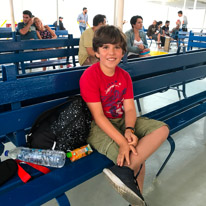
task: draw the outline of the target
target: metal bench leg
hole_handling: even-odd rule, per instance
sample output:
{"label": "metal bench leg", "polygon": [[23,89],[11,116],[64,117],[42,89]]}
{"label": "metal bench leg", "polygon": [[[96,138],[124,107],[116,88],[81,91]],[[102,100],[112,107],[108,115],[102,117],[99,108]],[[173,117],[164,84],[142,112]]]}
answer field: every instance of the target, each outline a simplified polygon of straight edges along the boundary
{"label": "metal bench leg", "polygon": [[177,86],[177,91],[179,99],[180,100],[181,100],[181,96],[179,86]]}
{"label": "metal bench leg", "polygon": [[[1,156],[4,150],[4,144],[2,143],[0,143],[0,156]],[[0,161],[1,163],[1,158]]]}
{"label": "metal bench leg", "polygon": [[59,206],[70,206],[70,203],[65,193],[61,194],[60,196],[56,197],[57,203],[58,201]]}
{"label": "metal bench leg", "polygon": [[166,165],[173,153],[175,149],[175,143],[172,137],[170,136],[168,136],[167,140],[169,141],[171,148],[169,155],[167,157],[159,170],[156,175],[156,179],[158,177]]}
{"label": "metal bench leg", "polygon": [[142,114],[142,112],[140,103],[139,99],[136,100],[137,104],[137,107],[140,114],[141,116]]}
{"label": "metal bench leg", "polygon": [[182,86],[182,91],[184,98],[187,98],[186,91],[186,84],[184,82]]}

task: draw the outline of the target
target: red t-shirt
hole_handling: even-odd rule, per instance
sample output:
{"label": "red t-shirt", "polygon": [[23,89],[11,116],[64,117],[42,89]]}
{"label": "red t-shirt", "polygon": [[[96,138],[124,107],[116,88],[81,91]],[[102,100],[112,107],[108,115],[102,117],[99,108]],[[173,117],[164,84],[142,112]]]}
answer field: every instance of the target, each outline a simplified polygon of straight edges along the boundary
{"label": "red t-shirt", "polygon": [[132,81],[130,75],[124,70],[117,66],[115,69],[115,74],[111,77],[104,74],[100,68],[99,62],[86,69],[80,79],[80,89],[81,95],[85,102],[101,102],[102,104],[103,110],[106,117],[112,119],[117,118],[121,118],[124,112],[123,109],[123,103],[124,99],[133,99],[133,90]]}

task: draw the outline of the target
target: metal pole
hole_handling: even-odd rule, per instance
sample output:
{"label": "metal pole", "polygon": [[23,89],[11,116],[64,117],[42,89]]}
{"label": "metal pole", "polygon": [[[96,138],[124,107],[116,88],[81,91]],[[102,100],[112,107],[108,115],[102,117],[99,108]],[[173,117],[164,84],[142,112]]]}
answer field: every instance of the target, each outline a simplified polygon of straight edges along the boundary
{"label": "metal pole", "polygon": [[197,0],[194,1],[194,5],[193,9],[195,10],[196,9],[197,1]]}
{"label": "metal pole", "polygon": [[13,4],[13,0],[10,0],[10,5],[11,19],[11,24],[12,32],[15,32],[15,26],[14,13]]}
{"label": "metal pole", "polygon": [[59,4],[58,0],[56,0],[56,6],[57,12],[56,10],[57,16],[57,26],[59,26],[59,10],[58,6],[59,8]]}
{"label": "metal pole", "polygon": [[169,7],[167,7],[167,21],[169,18]]}
{"label": "metal pole", "polygon": [[114,26],[117,26],[117,0],[114,0]]}
{"label": "metal pole", "polygon": [[205,8],[204,18],[203,18],[202,31],[204,28],[205,21],[206,15],[206,10]]}
{"label": "metal pole", "polygon": [[187,0],[184,0],[183,11],[184,12],[185,11],[186,3]]}
{"label": "metal pole", "polygon": [[118,5],[117,20],[117,26],[122,29],[123,25],[123,20],[124,6],[124,0],[118,0]]}

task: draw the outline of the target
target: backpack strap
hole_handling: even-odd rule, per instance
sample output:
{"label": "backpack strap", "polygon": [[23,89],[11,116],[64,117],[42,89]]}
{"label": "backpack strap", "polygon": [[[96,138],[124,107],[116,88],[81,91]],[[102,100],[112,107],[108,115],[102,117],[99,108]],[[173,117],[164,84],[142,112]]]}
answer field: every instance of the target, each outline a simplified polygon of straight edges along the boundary
{"label": "backpack strap", "polygon": [[34,164],[32,163],[26,162],[19,160],[14,160],[17,162],[18,170],[18,175],[23,182],[26,183],[30,178],[31,180],[31,177],[20,165],[21,162],[25,163],[36,169],[41,172],[45,174],[49,173],[51,170],[46,167],[39,165]]}

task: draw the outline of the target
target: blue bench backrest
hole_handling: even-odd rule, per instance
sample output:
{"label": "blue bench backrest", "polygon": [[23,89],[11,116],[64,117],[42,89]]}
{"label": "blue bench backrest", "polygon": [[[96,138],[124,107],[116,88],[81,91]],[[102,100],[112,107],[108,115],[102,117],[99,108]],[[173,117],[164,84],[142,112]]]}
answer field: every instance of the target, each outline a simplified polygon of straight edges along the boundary
{"label": "blue bench backrest", "polygon": [[188,45],[187,49],[188,51],[193,49],[192,48],[192,47],[205,48],[206,48],[206,33],[194,33],[191,31],[189,35]]}
{"label": "blue bench backrest", "polygon": [[[43,72],[16,76],[13,66],[3,67],[3,81],[0,81],[0,88],[1,92],[0,99],[0,125],[1,125],[0,136],[6,142],[5,135],[16,131],[16,137],[11,136],[10,140],[18,146],[25,145],[25,133],[27,133],[32,124],[39,114],[40,114],[45,110],[64,101],[66,97],[75,94],[79,94],[79,79],[83,72],[88,67],[78,67],[73,70],[67,69],[47,72]],[[176,59],[172,56],[167,58],[154,59],[154,61],[138,61],[120,65],[124,69],[129,72],[133,80],[133,85],[135,93],[135,98],[143,97],[153,93],[167,89],[171,87],[192,81],[206,76],[206,65],[203,63],[198,64],[198,59],[202,61],[206,61],[206,51],[202,52],[194,52],[195,58],[191,58],[191,54],[176,55]]]}
{"label": "blue bench backrest", "polygon": [[55,33],[56,34],[58,38],[63,38],[68,36],[69,34],[68,35],[68,30],[56,30]]}
{"label": "blue bench backrest", "polygon": [[[57,39],[45,40],[29,40],[21,41],[21,40],[8,43],[5,41],[0,41],[0,64],[17,63],[27,61],[44,59],[51,58],[69,56],[74,56],[78,55],[78,48],[73,48],[79,45],[79,39],[77,38],[73,39],[71,35],[70,35],[66,38]],[[38,49],[42,49],[43,48],[57,48],[55,49],[41,51],[37,51]]]}

